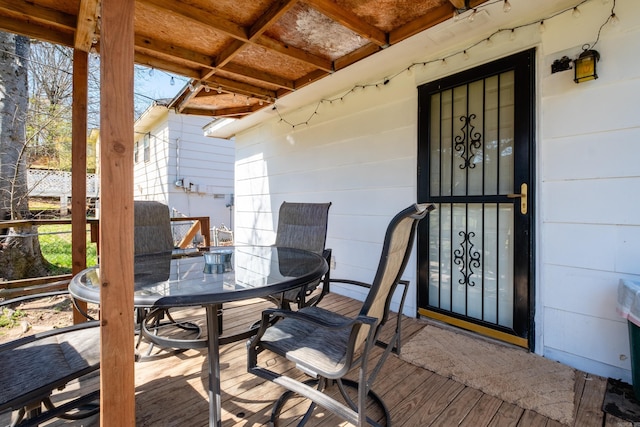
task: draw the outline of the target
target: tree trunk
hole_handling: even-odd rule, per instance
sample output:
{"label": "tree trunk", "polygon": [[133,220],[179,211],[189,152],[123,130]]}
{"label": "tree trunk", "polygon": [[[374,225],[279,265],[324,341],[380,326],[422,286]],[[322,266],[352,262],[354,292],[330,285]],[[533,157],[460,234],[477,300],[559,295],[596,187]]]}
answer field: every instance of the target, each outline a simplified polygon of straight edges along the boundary
{"label": "tree trunk", "polygon": [[[0,32],[0,219],[25,219],[29,217],[27,180],[26,149],[26,123],[28,103],[28,63],[30,43],[28,38],[10,33]],[[30,227],[19,229],[9,229],[6,235],[0,237],[0,277],[8,280],[46,275],[48,264],[41,254],[36,227]]]}

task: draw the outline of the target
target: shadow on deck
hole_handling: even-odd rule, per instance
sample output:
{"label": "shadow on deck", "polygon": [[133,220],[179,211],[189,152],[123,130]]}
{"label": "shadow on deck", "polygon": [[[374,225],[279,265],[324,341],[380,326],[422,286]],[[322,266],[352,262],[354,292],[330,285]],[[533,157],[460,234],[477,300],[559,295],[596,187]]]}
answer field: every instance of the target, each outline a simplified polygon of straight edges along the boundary
{"label": "shadow on deck", "polygon": [[[457,382],[406,362],[395,356],[390,356],[373,386],[382,396],[390,410],[394,426],[424,427],[429,426],[513,426],[520,427],[541,426],[554,427],[563,425],[537,413],[503,401]],[[205,350],[189,350],[183,353],[137,363],[135,368],[136,394],[136,425],[141,427],[162,426],[204,426],[208,424],[207,373]],[[246,372],[246,350],[244,341],[221,347],[222,393],[223,426],[257,426],[268,425],[272,405],[283,391],[280,387],[256,377]],[[578,371],[575,386],[575,427],[603,426],[631,427],[633,424],[604,413],[601,409],[606,387],[606,379]],[[257,319],[261,310],[269,305],[261,301],[247,307],[225,307],[225,329],[246,325],[247,312],[251,319]],[[354,302],[347,298],[330,293],[321,305],[345,313],[353,312]],[[428,323],[424,320],[406,318],[403,322],[403,339],[405,343]],[[322,411],[317,411],[317,416],[307,425],[314,426],[349,425]],[[46,424],[52,426],[74,425],[99,426],[99,417],[95,416],[81,421],[54,420]],[[75,393],[79,385],[73,384],[54,395],[54,401],[64,401]],[[280,425],[289,425],[293,413],[300,409],[302,404],[283,414]],[[98,375],[85,382],[82,387],[97,387],[99,383]],[[9,425],[10,414],[0,414],[0,425]],[[203,318],[197,311],[188,314],[204,325]]]}

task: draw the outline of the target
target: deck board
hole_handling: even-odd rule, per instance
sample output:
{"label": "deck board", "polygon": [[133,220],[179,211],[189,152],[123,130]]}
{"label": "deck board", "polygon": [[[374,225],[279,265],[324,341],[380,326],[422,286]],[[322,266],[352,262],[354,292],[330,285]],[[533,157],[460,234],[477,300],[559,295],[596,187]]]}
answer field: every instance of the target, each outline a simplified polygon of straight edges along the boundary
{"label": "deck board", "polygon": [[[394,426],[416,427],[431,426],[503,427],[562,427],[559,423],[479,391],[406,362],[391,354],[375,380],[374,388],[384,400],[390,411]],[[141,427],[170,426],[206,426],[208,421],[207,377],[206,350],[186,350],[178,355],[172,354],[135,364],[136,399],[136,425]],[[222,346],[220,353],[223,426],[267,426],[273,404],[283,391],[280,387],[248,373],[246,369],[246,347],[244,341]],[[603,413],[601,407],[607,379],[579,372],[576,379],[576,413],[574,427],[604,426],[609,427],[632,427],[630,423]],[[259,318],[259,312],[273,304],[263,300],[253,302],[249,307],[236,304],[224,306],[224,319],[225,333],[238,332]],[[347,314],[354,314],[358,307],[358,302],[330,293],[320,305]],[[406,343],[425,325],[425,321],[404,317],[403,322],[402,341]],[[319,410],[308,426],[345,426],[349,424]],[[291,363],[262,353],[271,368],[293,375],[299,375]],[[293,414],[305,411],[306,405],[300,402],[282,413],[281,426],[295,425]],[[202,329],[206,327],[201,310],[195,309],[190,313],[180,313],[185,317],[193,316]],[[55,399],[71,397],[77,390],[77,384],[56,393]],[[47,426],[67,426],[81,424],[62,420],[52,420]],[[392,317],[381,335],[382,340],[386,339],[395,325]],[[80,423],[86,427],[99,426],[99,420],[97,416]],[[0,414],[0,426],[9,424],[9,414]],[[97,384],[98,378],[94,377],[87,382]],[[383,350],[375,348],[377,354]]]}

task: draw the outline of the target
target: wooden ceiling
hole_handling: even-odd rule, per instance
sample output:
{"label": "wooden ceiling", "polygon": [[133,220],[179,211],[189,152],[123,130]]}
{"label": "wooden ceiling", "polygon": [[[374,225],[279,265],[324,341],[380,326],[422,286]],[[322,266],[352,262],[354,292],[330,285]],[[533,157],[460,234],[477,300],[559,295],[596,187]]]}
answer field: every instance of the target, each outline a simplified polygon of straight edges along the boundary
{"label": "wooden ceiling", "polygon": [[[266,107],[283,96],[452,17],[453,11],[477,6],[487,0],[165,0],[135,0],[135,61],[139,64],[178,74],[192,79],[188,88],[172,104],[182,113],[239,118]],[[0,0],[0,29],[72,47],[87,52],[100,50],[100,0]]]}

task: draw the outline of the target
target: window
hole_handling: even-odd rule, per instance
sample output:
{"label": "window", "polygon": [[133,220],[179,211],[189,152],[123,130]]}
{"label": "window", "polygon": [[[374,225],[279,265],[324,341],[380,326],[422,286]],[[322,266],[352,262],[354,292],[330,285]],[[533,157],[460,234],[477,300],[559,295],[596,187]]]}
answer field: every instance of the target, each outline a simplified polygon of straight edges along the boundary
{"label": "window", "polygon": [[143,141],[144,157],[144,162],[146,162],[150,161],[150,135],[148,132],[144,137]]}
{"label": "window", "polygon": [[134,144],[134,150],[133,148],[134,154],[134,163],[138,163],[140,159],[139,158],[139,141],[136,141]]}

